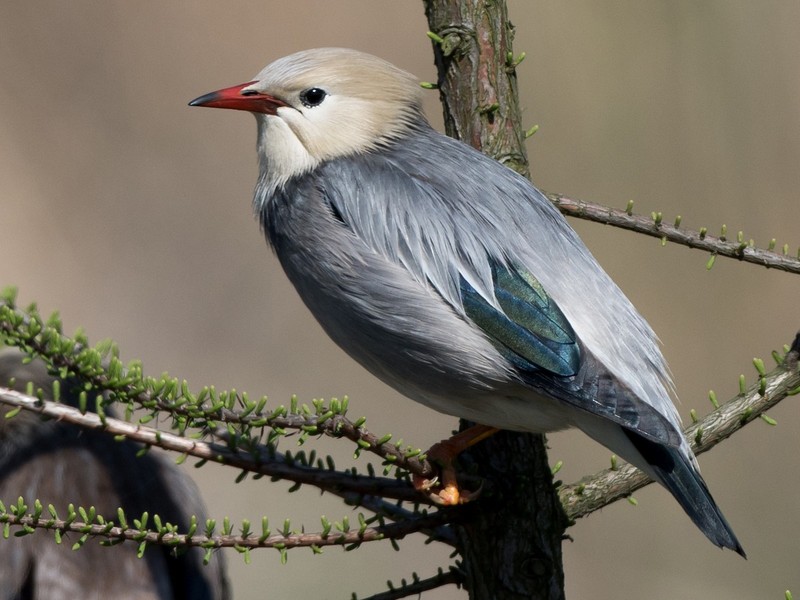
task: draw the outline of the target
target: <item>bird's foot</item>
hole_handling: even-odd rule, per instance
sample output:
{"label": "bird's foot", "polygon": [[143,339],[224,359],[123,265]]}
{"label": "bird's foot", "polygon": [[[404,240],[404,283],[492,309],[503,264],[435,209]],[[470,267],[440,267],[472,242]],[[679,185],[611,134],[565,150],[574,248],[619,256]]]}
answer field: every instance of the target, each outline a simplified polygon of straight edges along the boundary
{"label": "bird's foot", "polygon": [[[415,475],[413,479],[414,488],[421,493],[436,505],[441,506],[454,506],[471,502],[479,497],[483,488],[482,484],[474,491],[467,490],[460,488],[455,481],[448,484],[443,483],[443,477],[436,476],[430,479]],[[453,477],[455,477],[455,472],[453,469]]]}
{"label": "bird's foot", "polygon": [[473,491],[462,489],[454,482],[444,486],[441,478],[437,476],[429,479],[414,475],[413,482],[415,488],[435,504],[439,506],[454,506],[471,502],[479,497],[483,488],[482,483],[477,489]]}
{"label": "bird's foot", "polygon": [[431,447],[426,454],[429,461],[440,467],[440,475],[430,478],[414,475],[412,479],[414,487],[434,503],[441,506],[453,506],[470,502],[479,497],[482,490],[482,484],[474,491],[459,489],[454,464],[456,457],[468,447],[489,436],[498,430],[486,426],[478,425],[440,442]]}

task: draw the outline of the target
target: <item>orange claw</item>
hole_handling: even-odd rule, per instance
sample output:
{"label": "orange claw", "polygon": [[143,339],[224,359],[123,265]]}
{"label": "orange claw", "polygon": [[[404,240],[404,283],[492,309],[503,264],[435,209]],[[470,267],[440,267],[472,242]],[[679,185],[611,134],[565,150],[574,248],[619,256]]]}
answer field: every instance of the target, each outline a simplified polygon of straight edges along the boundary
{"label": "orange claw", "polygon": [[497,432],[497,428],[481,425],[476,425],[432,446],[426,454],[429,461],[436,464],[440,467],[440,476],[429,479],[416,475],[412,478],[414,487],[425,495],[437,505],[450,506],[467,503],[475,499],[480,495],[481,489],[473,491],[461,491],[458,486],[454,464],[456,457],[466,449]]}

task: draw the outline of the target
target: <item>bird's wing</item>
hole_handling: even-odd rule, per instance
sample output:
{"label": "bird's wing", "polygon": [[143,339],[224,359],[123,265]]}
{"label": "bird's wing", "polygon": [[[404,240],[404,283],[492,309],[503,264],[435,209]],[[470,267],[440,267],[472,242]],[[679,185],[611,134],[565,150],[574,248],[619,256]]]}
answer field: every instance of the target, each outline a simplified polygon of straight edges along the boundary
{"label": "bird's wing", "polygon": [[682,443],[679,432],[662,414],[638,398],[621,382],[617,380],[589,353],[583,349],[569,321],[531,273],[518,265],[502,266],[490,259],[494,295],[500,307],[493,306],[462,278],[462,298],[466,315],[490,340],[500,352],[513,366],[525,383],[541,392],[554,397],[578,409],[606,418],[651,440],[677,447]]}
{"label": "bird's wing", "polygon": [[493,306],[462,277],[461,282],[462,303],[467,317],[489,337],[505,357],[521,372],[533,375],[541,371],[564,377],[577,376],[581,362],[581,353],[577,338],[567,319],[533,276],[521,267],[501,266],[490,260],[494,296],[500,306]]}
{"label": "bird's wing", "polygon": [[[535,190],[501,166],[471,151],[461,156],[462,162],[448,172],[424,158],[435,155],[433,147],[428,153],[398,156],[387,152],[334,162],[324,167],[316,180],[333,213],[376,253],[405,268],[419,283],[435,292],[459,314],[475,325],[502,353],[528,386],[579,409],[607,418],[650,439],[679,445],[678,417],[659,378],[664,374],[656,368],[661,357],[651,331],[619,290],[595,262],[575,234],[553,207],[535,205],[544,202]],[[592,311],[609,332],[602,344],[591,347],[570,315],[531,265],[538,267],[556,286],[586,332]],[[630,370],[620,353],[629,352],[631,365],[646,364],[653,351],[652,382],[642,382],[648,375],[644,366],[628,380],[621,378],[596,349],[616,345],[622,348],[611,357]],[[644,324],[644,338],[626,328],[627,310],[635,324]],[[565,281],[575,290],[571,296],[557,286]],[[644,394],[652,388],[656,391],[651,400]],[[610,316],[608,305],[620,311]],[[463,153],[461,144],[452,148]],[[489,173],[482,173],[488,162]]]}

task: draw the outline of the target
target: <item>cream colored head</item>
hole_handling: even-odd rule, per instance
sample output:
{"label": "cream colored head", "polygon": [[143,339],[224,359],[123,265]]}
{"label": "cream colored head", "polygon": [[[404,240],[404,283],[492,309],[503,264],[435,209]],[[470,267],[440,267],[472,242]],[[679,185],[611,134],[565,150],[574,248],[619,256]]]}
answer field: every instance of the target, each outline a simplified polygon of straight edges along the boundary
{"label": "cream colored head", "polygon": [[[312,155],[322,159],[372,146],[379,140],[396,136],[408,121],[418,117],[421,111],[421,89],[417,80],[410,74],[377,57],[350,49],[334,48],[305,50],[277,60],[256,75],[256,82],[242,91],[254,90],[274,96],[287,103],[288,107],[278,110],[278,115],[291,129]],[[324,91],[324,97],[307,98],[308,91],[313,89]]]}
{"label": "cream colored head", "polygon": [[259,125],[258,148],[261,172],[257,193],[262,199],[269,196],[291,178],[310,170],[323,161],[370,151],[406,133],[411,126],[425,122],[421,107],[422,91],[417,80],[410,74],[377,57],[353,50],[340,48],[322,48],[303,51],[276,60],[261,71],[253,81],[207,94],[191,102],[192,106],[206,106],[251,111],[256,117]]}
{"label": "cream colored head", "polygon": [[277,60],[261,71],[253,82],[241,88],[240,94],[243,99],[265,97],[276,100],[268,110],[254,111],[259,123],[258,149],[262,167],[262,183],[273,190],[290,178],[309,170],[322,161],[369,151],[392,139],[402,136],[411,124],[424,119],[421,108],[422,91],[417,80],[410,74],[377,57],[350,49],[322,48],[303,51]]}

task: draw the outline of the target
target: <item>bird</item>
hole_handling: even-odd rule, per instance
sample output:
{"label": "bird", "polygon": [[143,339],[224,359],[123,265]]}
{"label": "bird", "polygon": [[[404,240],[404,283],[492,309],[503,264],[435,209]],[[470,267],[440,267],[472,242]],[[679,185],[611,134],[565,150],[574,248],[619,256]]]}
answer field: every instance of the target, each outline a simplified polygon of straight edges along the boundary
{"label": "bird", "polygon": [[[205,510],[198,490],[194,483],[165,456],[152,451],[139,457],[141,446],[130,441],[115,441],[112,436],[57,420],[46,421],[34,413],[23,411],[11,418],[0,418],[0,498],[7,502],[22,496],[29,503],[38,498],[44,506],[53,505],[60,514],[71,503],[77,506],[92,507],[107,518],[116,517],[118,508],[122,508],[129,518],[138,518],[145,511],[175,525],[183,532],[188,531],[190,515],[203,522]],[[135,598],[139,600],[224,600],[230,597],[223,555],[215,554],[207,566],[203,566],[204,550],[194,547],[182,553],[163,546],[147,548],[142,558],[137,558],[137,545],[128,542],[109,549],[88,541],[77,553],[71,543],[55,544],[46,531],[0,543],[0,600],[19,600],[30,598],[66,599],[81,598]],[[40,359],[26,363],[23,353],[7,346],[0,353],[0,385],[25,392],[30,382],[39,397],[52,400],[55,379]],[[75,407],[79,406],[79,393],[86,388],[77,378],[69,377],[60,381],[60,402]],[[64,534],[67,543],[74,534]]]}
{"label": "bird", "polygon": [[209,93],[192,100],[189,105],[249,111],[256,117],[259,172],[252,205],[268,242],[301,299],[331,339],[370,372],[406,396],[436,410],[480,424],[476,440],[496,429],[542,433],[577,427],[665,487],[712,544],[746,554],[701,477],[695,456],[682,434],[680,417],[673,403],[674,385],[656,334],[601,266],[558,210],[528,179],[463,143],[432,129],[422,110],[422,89],[416,77],[378,57],[348,48],[319,48],[301,51],[275,60],[248,82]]}

